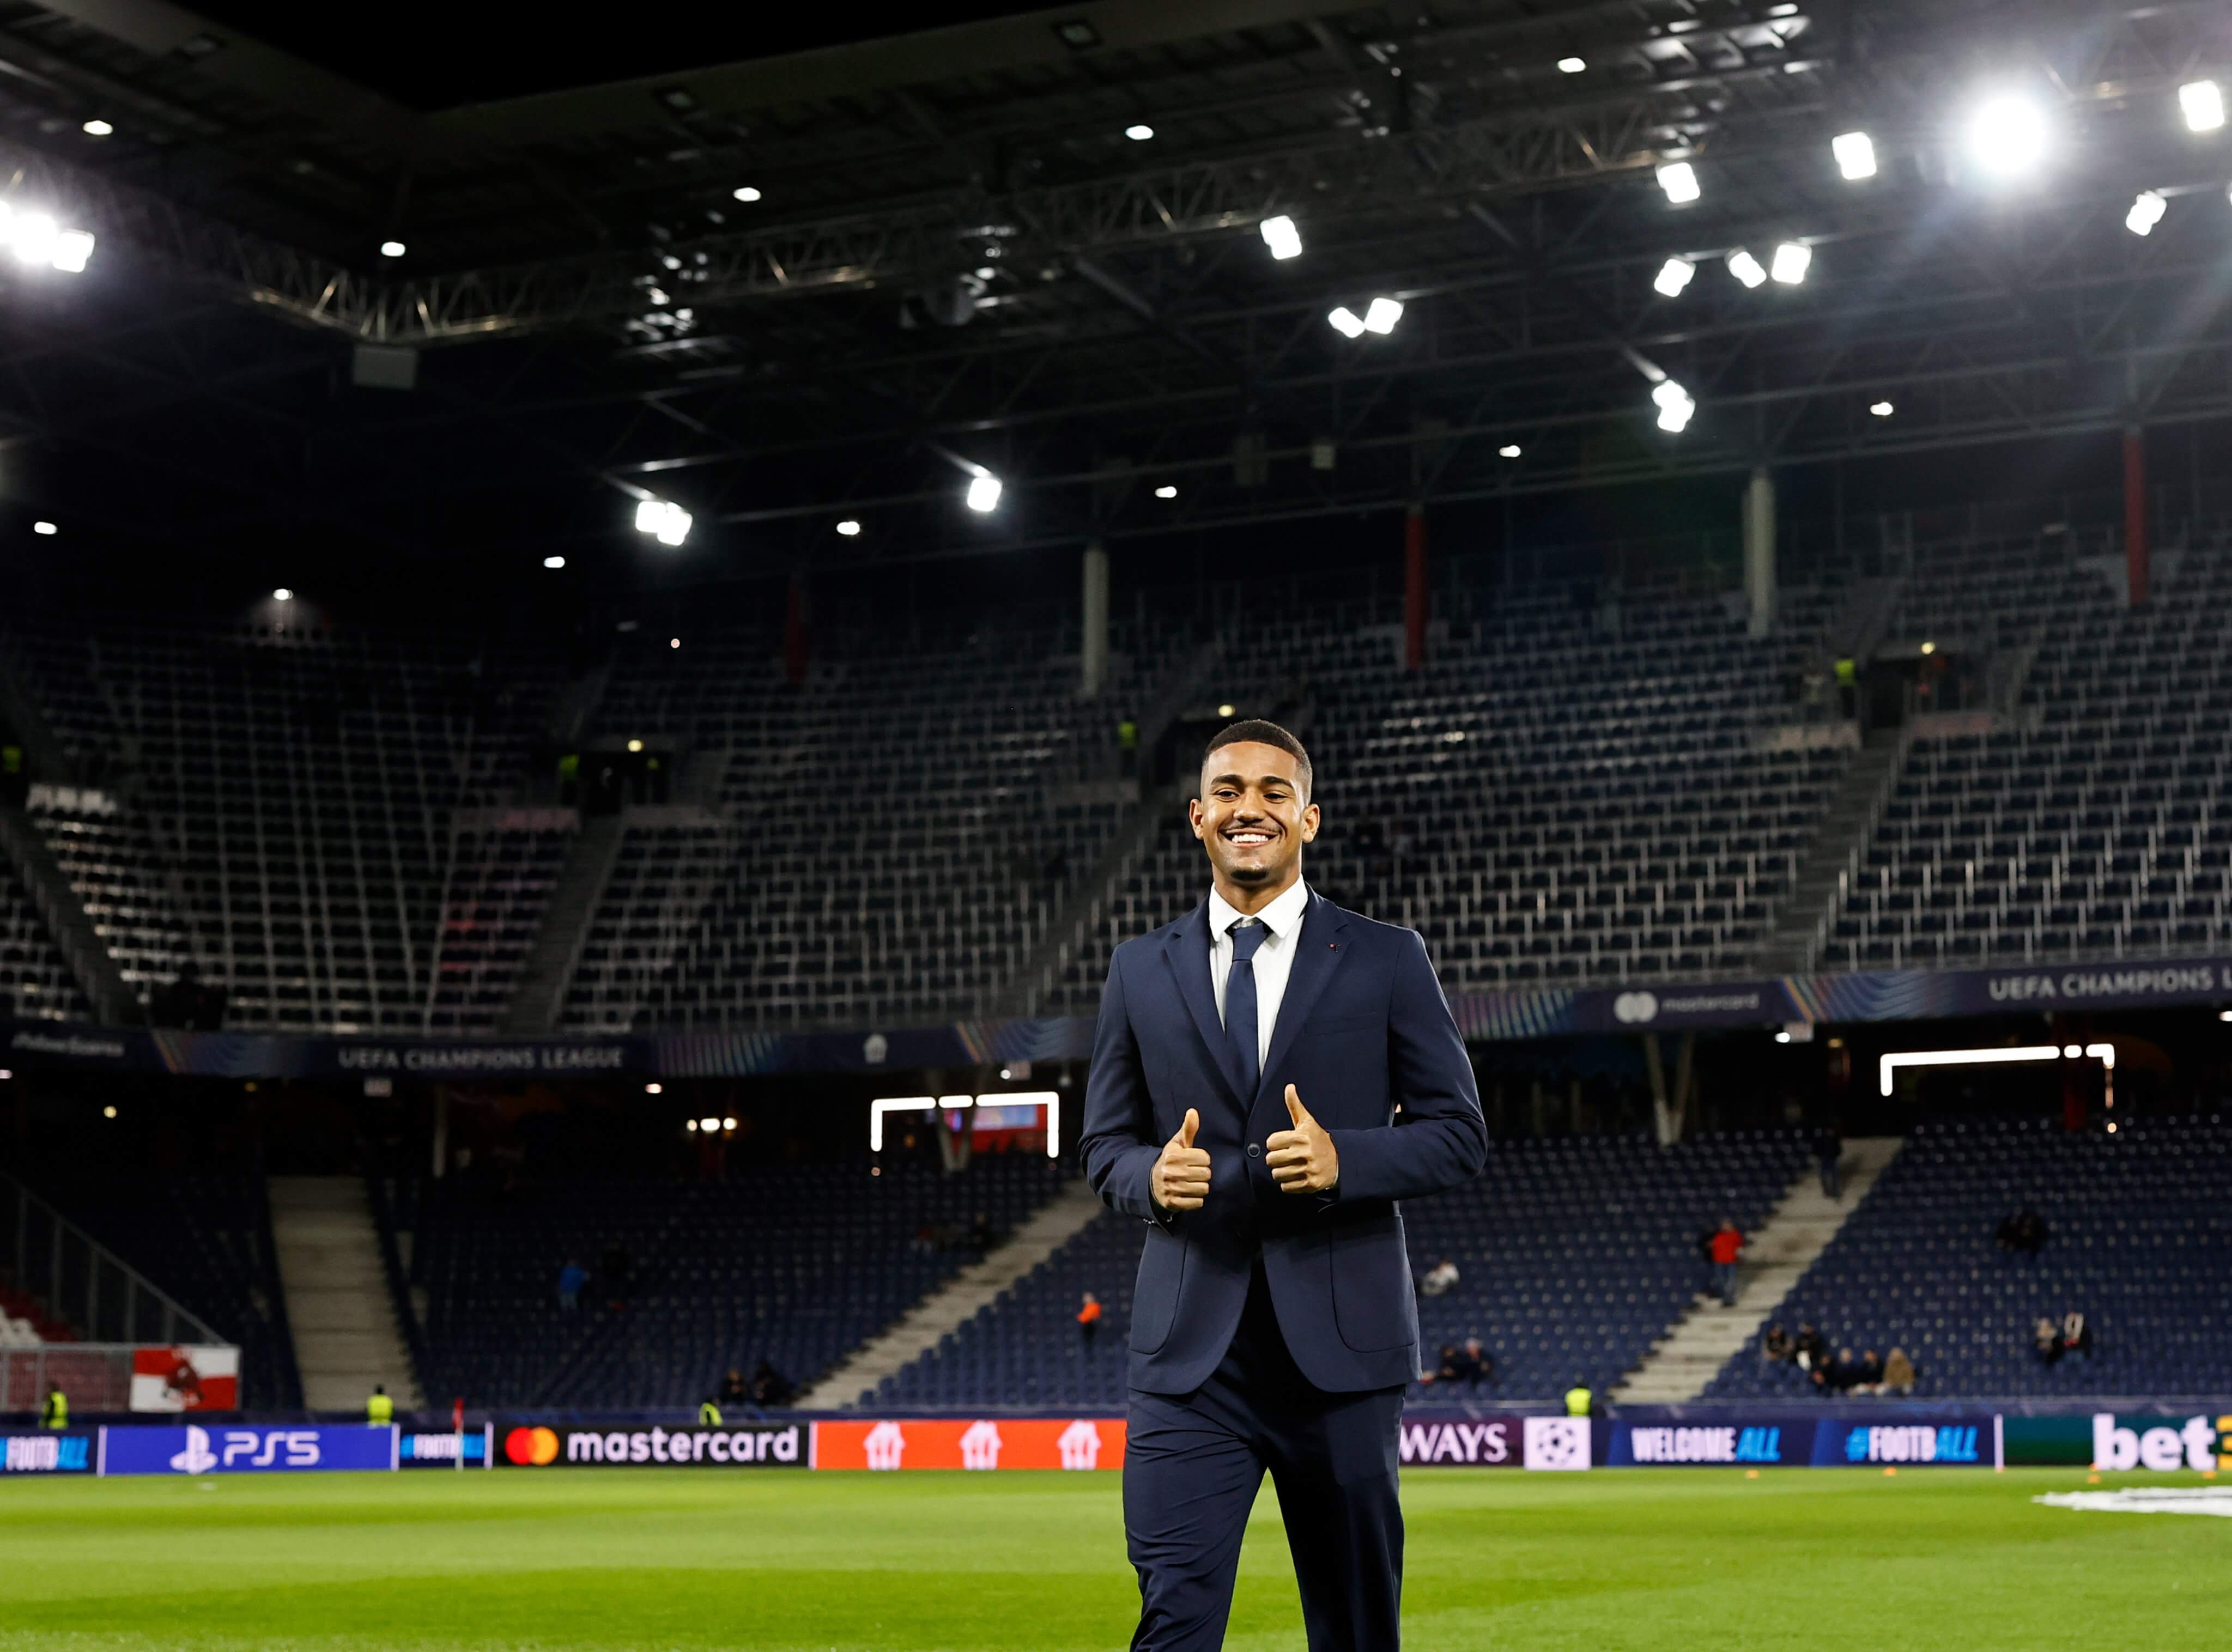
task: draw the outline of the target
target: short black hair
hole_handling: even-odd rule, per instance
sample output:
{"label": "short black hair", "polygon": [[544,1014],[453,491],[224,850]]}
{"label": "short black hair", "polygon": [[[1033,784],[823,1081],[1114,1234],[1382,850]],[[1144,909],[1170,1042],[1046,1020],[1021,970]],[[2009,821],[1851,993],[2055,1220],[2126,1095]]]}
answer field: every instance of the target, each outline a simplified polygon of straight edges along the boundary
{"label": "short black hair", "polygon": [[1211,738],[1204,750],[1203,759],[1204,771],[1217,751],[1236,743],[1249,742],[1266,744],[1285,751],[1296,759],[1300,771],[1298,780],[1306,803],[1314,790],[1314,769],[1309,757],[1301,741],[1288,730],[1265,719],[1245,719],[1231,723]]}

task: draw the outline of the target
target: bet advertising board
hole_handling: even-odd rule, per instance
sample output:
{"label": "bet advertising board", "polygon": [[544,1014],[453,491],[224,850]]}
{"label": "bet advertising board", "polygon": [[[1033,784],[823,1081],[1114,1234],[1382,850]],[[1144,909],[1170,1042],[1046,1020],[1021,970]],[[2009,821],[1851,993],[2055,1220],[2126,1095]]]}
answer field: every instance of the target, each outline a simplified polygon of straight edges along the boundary
{"label": "bet advertising board", "polygon": [[1122,1467],[1126,1424],[1114,1418],[1009,1419],[899,1419],[827,1422],[814,1424],[812,1465],[818,1469],[863,1469],[873,1471],[928,1468],[989,1471],[1007,1468],[1075,1470],[1117,1469]]}
{"label": "bet advertising board", "polygon": [[2103,1412],[2006,1416],[2002,1421],[2005,1462],[2009,1466],[2073,1466],[2104,1472],[2232,1471],[2232,1405],[2222,1402],[2188,1409],[2155,1412]]}

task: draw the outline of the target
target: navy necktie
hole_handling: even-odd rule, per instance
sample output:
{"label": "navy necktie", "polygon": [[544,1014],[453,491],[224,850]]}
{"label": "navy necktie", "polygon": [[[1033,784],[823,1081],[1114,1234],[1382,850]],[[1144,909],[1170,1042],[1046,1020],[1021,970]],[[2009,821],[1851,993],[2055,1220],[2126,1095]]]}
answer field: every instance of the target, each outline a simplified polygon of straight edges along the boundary
{"label": "navy necktie", "polygon": [[1252,959],[1270,931],[1259,922],[1240,920],[1230,926],[1233,956],[1226,985],[1224,1024],[1226,1040],[1234,1071],[1240,1076],[1243,1104],[1251,1103],[1260,1080],[1258,1001]]}

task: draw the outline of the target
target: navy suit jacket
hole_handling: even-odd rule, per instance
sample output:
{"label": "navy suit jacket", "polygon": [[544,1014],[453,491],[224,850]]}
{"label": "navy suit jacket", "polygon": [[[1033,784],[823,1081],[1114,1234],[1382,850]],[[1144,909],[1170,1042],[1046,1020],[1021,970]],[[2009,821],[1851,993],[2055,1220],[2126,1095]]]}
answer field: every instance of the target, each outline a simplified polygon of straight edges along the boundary
{"label": "navy suit jacket", "polygon": [[[1097,1024],[1080,1150],[1087,1180],[1107,1204],[1150,1223],[1131,1307],[1130,1383],[1148,1393],[1185,1394],[1201,1386],[1222,1361],[1237,1326],[1259,1253],[1281,1330],[1299,1369],[1320,1390],[1347,1393],[1407,1384],[1419,1374],[1416,1305],[1398,1200],[1450,1189],[1479,1174],[1486,1156],[1486,1129],[1469,1059],[1419,935],[1350,913],[1314,893],[1307,903],[1269,1049],[1255,1093],[1244,1095],[1230,1062],[1211,984],[1206,901],[1184,917],[1115,949]],[[1337,1147],[1339,1183],[1324,1195],[1283,1193],[1267,1169],[1265,1139],[1292,1124],[1282,1098],[1289,1082]],[[1191,1106],[1201,1115],[1196,1144],[1210,1154],[1211,1186],[1201,1210],[1167,1213],[1151,1200],[1151,1169]]]}

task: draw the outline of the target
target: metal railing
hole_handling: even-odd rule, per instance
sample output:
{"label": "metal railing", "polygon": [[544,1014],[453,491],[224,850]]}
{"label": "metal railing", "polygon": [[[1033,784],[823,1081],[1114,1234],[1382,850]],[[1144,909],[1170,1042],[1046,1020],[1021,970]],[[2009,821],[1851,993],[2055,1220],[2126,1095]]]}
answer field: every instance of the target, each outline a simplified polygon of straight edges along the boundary
{"label": "metal railing", "polygon": [[68,1325],[85,1344],[224,1344],[230,1342],[22,1184],[0,1174],[0,1281],[35,1299],[42,1313]]}

